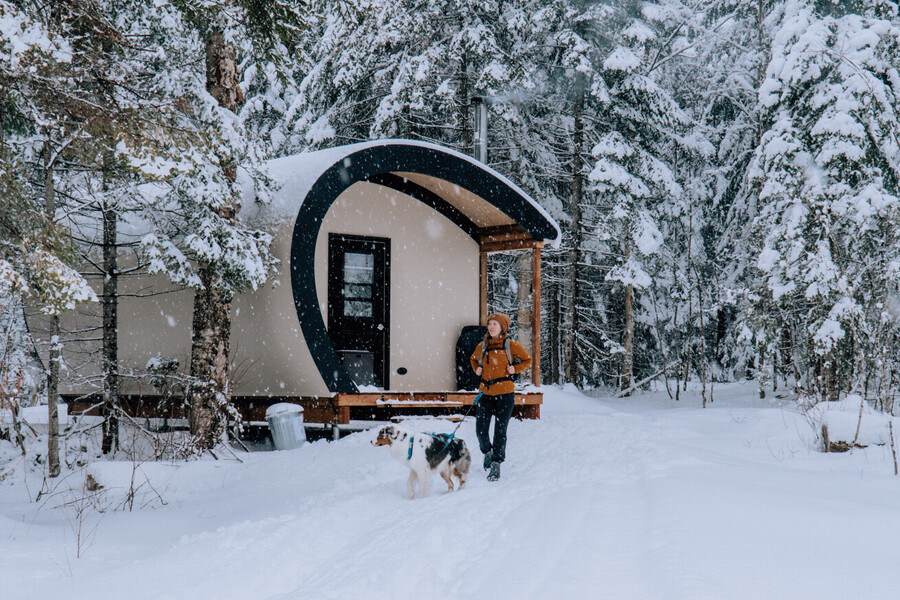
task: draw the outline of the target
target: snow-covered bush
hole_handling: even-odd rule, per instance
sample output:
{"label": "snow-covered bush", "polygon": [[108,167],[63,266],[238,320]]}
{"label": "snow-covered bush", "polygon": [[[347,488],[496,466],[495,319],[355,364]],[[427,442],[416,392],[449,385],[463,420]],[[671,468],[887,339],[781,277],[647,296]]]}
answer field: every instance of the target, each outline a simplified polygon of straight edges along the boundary
{"label": "snow-covered bush", "polygon": [[890,426],[892,419],[897,420],[889,414],[876,410],[858,394],[850,394],[841,400],[834,402],[819,402],[808,409],[806,415],[808,421],[814,429],[826,452],[845,451],[852,447],[862,447],[874,445],[891,445]]}

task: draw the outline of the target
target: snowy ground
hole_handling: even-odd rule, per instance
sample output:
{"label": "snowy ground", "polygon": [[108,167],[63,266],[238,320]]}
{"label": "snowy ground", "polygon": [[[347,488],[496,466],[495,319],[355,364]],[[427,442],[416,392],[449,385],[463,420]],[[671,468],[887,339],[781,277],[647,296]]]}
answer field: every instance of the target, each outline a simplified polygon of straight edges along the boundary
{"label": "snowy ground", "polygon": [[[45,504],[28,501],[36,490],[22,479],[0,483],[0,597],[9,600],[41,598],[91,599],[106,598],[324,599],[328,598],[569,599],[896,599],[900,526],[900,477],[894,477],[890,446],[872,446],[843,454],[821,454],[813,428],[790,401],[754,400],[754,386],[717,387],[715,404],[704,410],[690,392],[677,404],[663,392],[626,399],[596,399],[547,387],[541,421],[513,422],[502,481],[491,484],[484,479],[471,420],[459,430],[476,457],[470,485],[449,495],[437,477],[427,499],[410,501],[405,498],[406,470],[382,449],[369,444],[375,432],[358,433],[333,443],[319,441],[291,451],[239,454],[242,461],[211,459],[175,464],[96,463],[88,469],[107,489],[88,496],[93,504],[85,507],[81,470],[67,477],[74,492],[58,492]],[[119,509],[134,474],[137,492],[133,511]],[[450,430],[448,423],[416,422],[418,429]]]}

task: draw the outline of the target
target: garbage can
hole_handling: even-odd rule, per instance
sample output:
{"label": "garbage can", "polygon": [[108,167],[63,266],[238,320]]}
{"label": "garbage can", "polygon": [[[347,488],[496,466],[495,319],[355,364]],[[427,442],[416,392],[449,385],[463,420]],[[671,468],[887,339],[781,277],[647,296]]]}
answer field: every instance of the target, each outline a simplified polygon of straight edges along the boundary
{"label": "garbage can", "polygon": [[278,403],[269,407],[266,412],[266,417],[276,450],[286,450],[298,448],[306,442],[306,437],[303,418],[303,407],[295,404],[287,403]]}

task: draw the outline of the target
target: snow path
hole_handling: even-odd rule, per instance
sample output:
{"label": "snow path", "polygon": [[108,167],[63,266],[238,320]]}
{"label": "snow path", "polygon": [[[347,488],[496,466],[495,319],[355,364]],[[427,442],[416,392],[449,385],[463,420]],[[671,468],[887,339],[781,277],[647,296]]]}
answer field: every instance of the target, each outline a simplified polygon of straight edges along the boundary
{"label": "snow path", "polygon": [[[406,470],[383,450],[369,444],[375,432],[358,433],[337,443],[317,442],[294,451],[243,455],[245,462],[204,460],[176,465],[143,465],[166,504],[150,493],[141,498],[150,508],[89,514],[85,523],[97,529],[78,560],[65,509],[37,509],[22,499],[22,485],[0,485],[0,572],[5,573],[3,598],[127,598],[400,599],[421,597],[514,599],[605,598],[653,600],[854,598],[895,599],[896,544],[900,534],[900,484],[882,447],[836,456],[812,450],[813,431],[790,407],[750,406],[736,399],[704,410],[657,399],[595,400],[550,389],[540,422],[513,422],[501,482],[485,481],[471,419],[459,431],[475,455],[468,488],[449,494],[436,476],[428,497],[411,502],[405,498]],[[97,463],[91,471],[111,488],[130,477],[131,464]],[[420,429],[451,430],[444,422],[416,422]],[[106,498],[112,503],[121,490],[108,489]]]}

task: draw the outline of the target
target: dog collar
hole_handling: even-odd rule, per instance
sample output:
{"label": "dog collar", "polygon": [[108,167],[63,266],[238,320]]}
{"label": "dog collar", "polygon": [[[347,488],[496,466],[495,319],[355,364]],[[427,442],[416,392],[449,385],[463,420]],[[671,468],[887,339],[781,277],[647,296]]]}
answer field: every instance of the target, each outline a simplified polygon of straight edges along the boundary
{"label": "dog collar", "polygon": [[410,434],[410,440],[408,454],[408,460],[410,460],[412,456],[413,450],[413,446],[414,436]]}

